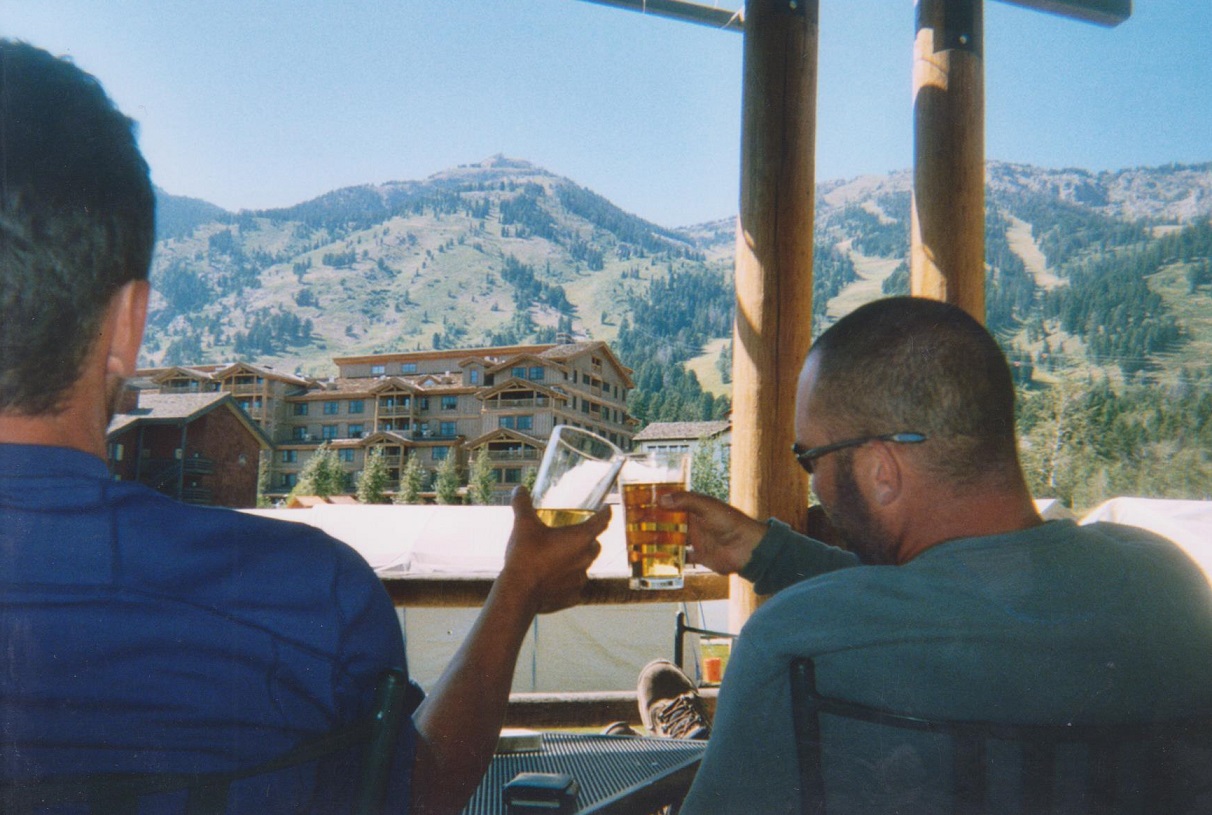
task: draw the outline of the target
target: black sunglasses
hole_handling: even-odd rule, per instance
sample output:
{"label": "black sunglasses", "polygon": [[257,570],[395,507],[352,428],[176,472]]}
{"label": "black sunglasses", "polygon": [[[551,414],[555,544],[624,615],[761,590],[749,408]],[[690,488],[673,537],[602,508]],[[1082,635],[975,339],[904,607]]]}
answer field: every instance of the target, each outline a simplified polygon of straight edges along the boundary
{"label": "black sunglasses", "polygon": [[801,449],[798,443],[793,444],[791,449],[798,463],[810,476],[813,472],[813,461],[823,456],[847,448],[860,446],[873,441],[881,441],[906,444],[916,444],[926,441],[928,437],[923,434],[915,432],[898,432],[887,434],[867,436],[838,442],[808,449]]}

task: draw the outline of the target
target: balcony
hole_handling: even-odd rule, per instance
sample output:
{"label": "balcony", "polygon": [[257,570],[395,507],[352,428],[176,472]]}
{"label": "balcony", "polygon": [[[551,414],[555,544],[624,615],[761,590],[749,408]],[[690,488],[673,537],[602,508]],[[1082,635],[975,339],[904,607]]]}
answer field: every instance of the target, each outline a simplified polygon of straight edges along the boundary
{"label": "balcony", "polygon": [[523,448],[519,449],[498,450],[490,449],[487,451],[489,459],[493,461],[514,461],[533,460],[537,459],[539,455],[539,451],[533,448]]}
{"label": "balcony", "polygon": [[549,406],[551,401],[550,397],[544,396],[538,396],[527,398],[495,398],[488,400],[485,404],[485,410],[524,408],[545,407]]}
{"label": "balcony", "polygon": [[388,417],[413,416],[415,413],[411,405],[399,405],[387,406],[380,403],[377,409],[377,415],[381,417]]}
{"label": "balcony", "polygon": [[185,503],[204,505],[209,505],[213,503],[213,493],[211,489],[202,487],[186,487],[181,490],[180,500]]}
{"label": "balcony", "polygon": [[184,473],[194,475],[206,475],[214,472],[214,460],[209,458],[200,456],[190,456],[183,461],[182,465]]}
{"label": "balcony", "polygon": [[254,394],[259,393],[263,390],[263,386],[255,383],[235,383],[228,386],[227,390],[234,395]]}

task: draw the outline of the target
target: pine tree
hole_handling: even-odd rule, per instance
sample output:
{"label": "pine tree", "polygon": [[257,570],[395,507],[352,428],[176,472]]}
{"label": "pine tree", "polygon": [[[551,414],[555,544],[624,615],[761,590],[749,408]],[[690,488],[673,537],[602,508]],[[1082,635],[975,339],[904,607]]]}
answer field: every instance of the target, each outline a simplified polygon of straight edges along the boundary
{"label": "pine tree", "polygon": [[386,461],[382,453],[382,448],[375,446],[367,454],[364,468],[358,477],[357,482],[356,497],[360,502],[370,504],[379,504],[388,503],[386,490],[390,480]]}
{"label": "pine tree", "polygon": [[398,504],[416,504],[421,502],[420,493],[424,490],[425,473],[416,454],[407,455],[407,460],[401,472],[399,489],[396,494],[394,502]]}
{"label": "pine tree", "polygon": [[472,461],[469,479],[469,494],[472,504],[487,505],[493,503],[495,478],[486,450],[480,450]]}
{"label": "pine tree", "polygon": [[345,492],[346,476],[335,451],[325,442],[319,446],[300,471],[298,482],[291,492],[291,496],[307,495],[328,496]]}
{"label": "pine tree", "polygon": [[260,451],[258,462],[256,506],[259,508],[266,508],[271,505],[267,493],[270,486],[270,458],[271,454],[267,451]]}
{"label": "pine tree", "polygon": [[690,466],[691,480],[690,487],[691,491],[711,496],[724,501],[728,501],[730,489],[730,475],[727,463],[721,458],[719,441],[703,436],[698,441],[692,454]]}
{"label": "pine tree", "polygon": [[437,469],[435,485],[436,499],[439,504],[454,504],[459,503],[458,489],[459,485],[459,476],[453,453],[443,460]]}

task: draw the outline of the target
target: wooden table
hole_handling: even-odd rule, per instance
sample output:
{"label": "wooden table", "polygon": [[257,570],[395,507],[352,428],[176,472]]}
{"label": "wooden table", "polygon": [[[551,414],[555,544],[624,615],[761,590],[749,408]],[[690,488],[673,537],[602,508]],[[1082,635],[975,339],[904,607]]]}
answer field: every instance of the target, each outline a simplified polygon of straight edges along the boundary
{"label": "wooden table", "polygon": [[520,772],[566,773],[580,784],[577,812],[598,815],[618,815],[655,812],[663,806],[680,801],[688,790],[706,748],[706,741],[621,736],[579,735],[564,733],[545,733],[542,751],[495,756],[483,780],[464,811],[464,815],[503,815],[506,811],[502,793],[503,786]]}
{"label": "wooden table", "polygon": [[[407,574],[399,576],[381,575],[380,579],[388,591],[397,607],[476,607],[482,605],[496,575]],[[582,605],[622,605],[636,603],[670,602],[677,603],[729,599],[729,579],[702,569],[687,571],[684,588],[677,590],[633,590],[628,587],[628,576],[592,576],[583,594]]]}

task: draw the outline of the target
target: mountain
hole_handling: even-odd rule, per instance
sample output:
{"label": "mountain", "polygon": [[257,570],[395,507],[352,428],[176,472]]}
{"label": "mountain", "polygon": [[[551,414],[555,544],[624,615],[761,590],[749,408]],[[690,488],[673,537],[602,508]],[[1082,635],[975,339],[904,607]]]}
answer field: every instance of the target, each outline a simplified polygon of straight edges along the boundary
{"label": "mountain", "polygon": [[[557,331],[615,341],[641,361],[686,362],[708,390],[728,390],[715,359],[727,350],[734,220],[670,229],[645,221],[576,183],[525,161],[496,156],[419,180],[349,187],[288,208],[234,213],[159,191],[159,231],[145,364],[175,364],[247,359],[303,374],[328,375],[332,356],[553,339]],[[1203,367],[1212,343],[1212,304],[1208,218],[1212,213],[1212,164],[1093,172],[992,162],[988,167],[987,236],[989,323],[1023,371],[1043,376],[1058,366],[1098,366],[1118,378],[1158,376],[1193,366]],[[911,174],[902,172],[818,184],[814,320],[819,328],[867,299],[907,290]]]}
{"label": "mountain", "polygon": [[329,373],[331,356],[513,342],[554,337],[557,330],[607,339],[613,336],[616,308],[657,272],[713,264],[724,275],[724,260],[709,261],[689,236],[649,223],[570,181],[526,162],[497,156],[476,164],[457,167],[423,180],[343,188],[289,208],[231,213],[188,199],[160,195],[161,232],[153,270],[154,294],[144,362],[158,365],[246,358],[305,373]]}

